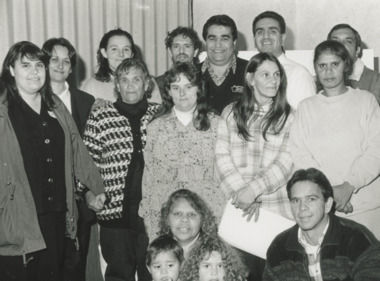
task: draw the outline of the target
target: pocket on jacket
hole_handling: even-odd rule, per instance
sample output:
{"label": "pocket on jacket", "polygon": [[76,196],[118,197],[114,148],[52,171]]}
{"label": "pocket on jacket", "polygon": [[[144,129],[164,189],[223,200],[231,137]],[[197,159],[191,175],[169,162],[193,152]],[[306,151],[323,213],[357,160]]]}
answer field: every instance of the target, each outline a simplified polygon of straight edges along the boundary
{"label": "pocket on jacket", "polygon": [[4,188],[0,197],[0,248],[8,245],[15,244],[15,243],[19,236],[16,232],[14,226],[16,214],[17,210],[12,210],[12,202],[11,198],[14,189],[12,185],[9,185]]}

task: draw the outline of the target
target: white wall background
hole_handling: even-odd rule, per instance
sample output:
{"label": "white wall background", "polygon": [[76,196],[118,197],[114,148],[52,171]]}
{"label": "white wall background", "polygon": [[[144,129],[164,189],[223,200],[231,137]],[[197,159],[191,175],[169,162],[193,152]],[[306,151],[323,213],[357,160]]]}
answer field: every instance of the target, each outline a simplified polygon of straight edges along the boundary
{"label": "white wall background", "polygon": [[203,26],[209,17],[218,14],[226,14],[234,19],[238,27],[239,35],[237,46],[238,50],[255,50],[252,32],[252,22],[255,16],[267,10],[272,10],[282,15],[286,21],[287,27],[287,37],[285,49],[292,50],[310,50],[314,49],[316,45],[325,40],[330,29],[335,25],[339,23],[347,23],[354,27],[360,33],[363,42],[366,47],[370,49],[374,49],[375,63],[375,69],[378,70],[378,58],[380,54],[380,0],[227,0],[193,0],[193,19],[194,29],[201,35]]}

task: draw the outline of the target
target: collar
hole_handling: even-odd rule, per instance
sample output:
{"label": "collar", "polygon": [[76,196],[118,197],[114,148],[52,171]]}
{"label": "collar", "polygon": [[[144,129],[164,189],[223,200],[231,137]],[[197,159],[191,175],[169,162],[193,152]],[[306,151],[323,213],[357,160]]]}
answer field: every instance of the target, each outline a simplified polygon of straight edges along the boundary
{"label": "collar", "polygon": [[285,57],[285,53],[283,53],[278,57],[277,58],[280,63],[281,64],[282,64],[288,60],[286,56]]}
{"label": "collar", "polygon": [[318,245],[311,245],[307,240],[305,236],[303,230],[302,232],[301,228],[298,228],[298,242],[306,249],[316,247],[316,246],[319,247],[321,246],[325,236],[330,222],[330,218],[328,216],[328,221],[323,231],[321,236],[318,241]]}
{"label": "collar", "polygon": [[[237,65],[237,60],[236,55],[233,55],[231,61],[230,61],[228,66],[225,72],[225,73],[229,74],[228,73],[231,68],[234,75],[235,74]],[[203,64],[202,65],[201,70],[202,74],[208,69],[210,69],[212,72],[212,68],[210,63],[207,57],[206,58]]]}
{"label": "collar", "polygon": [[180,122],[185,126],[192,122],[194,114],[196,107],[191,111],[185,112],[178,110],[174,104],[173,109],[173,111]]}
{"label": "collar", "polygon": [[[337,217],[333,214],[329,214],[329,223],[323,240],[321,246],[330,245],[339,245],[341,242],[341,237],[342,233],[340,222],[340,218]],[[290,229],[289,230],[289,234],[286,241],[286,249],[301,252],[303,251],[303,246],[299,243],[298,238],[298,231],[299,227],[297,224]]]}
{"label": "collar", "polygon": [[364,70],[364,64],[359,57],[353,65],[353,71],[349,78],[351,80],[359,81],[361,77]]}
{"label": "collar", "polygon": [[198,233],[196,237],[188,244],[184,246],[181,246],[183,250],[185,258],[187,257],[193,246],[197,241],[200,235],[200,233]]}
{"label": "collar", "polygon": [[69,86],[67,82],[65,80],[65,89],[59,94],[56,95],[62,100],[62,101],[65,105],[68,110],[69,110],[70,114],[72,113],[71,103],[71,99],[69,90]]}

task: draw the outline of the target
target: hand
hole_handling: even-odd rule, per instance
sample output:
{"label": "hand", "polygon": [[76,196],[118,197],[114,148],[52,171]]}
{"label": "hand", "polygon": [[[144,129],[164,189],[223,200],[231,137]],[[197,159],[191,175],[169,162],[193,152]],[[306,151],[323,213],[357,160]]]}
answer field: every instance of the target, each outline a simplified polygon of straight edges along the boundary
{"label": "hand", "polygon": [[345,212],[345,211],[349,212],[351,208],[353,211],[352,204],[348,205],[346,209],[345,208],[347,204],[350,200],[354,190],[354,186],[348,183],[349,182],[344,182],[343,184],[334,186],[333,188],[334,196],[334,200],[336,203],[336,210],[341,212]]}
{"label": "hand", "polygon": [[106,199],[106,197],[104,193],[96,196],[90,191],[88,191],[85,196],[86,197],[86,201],[89,208],[96,212],[98,212],[102,210],[104,206],[104,203]]}
{"label": "hand", "polygon": [[249,208],[243,210],[243,217],[246,216],[247,216],[247,221],[250,221],[253,215],[255,214],[254,222],[255,221],[256,223],[259,217],[259,212],[260,204],[259,202],[255,202],[257,203],[253,203]]}
{"label": "hand", "polygon": [[252,188],[251,189],[248,185],[247,187],[241,189],[235,192],[232,197],[232,204],[237,208],[244,210],[250,208],[251,206],[255,201],[257,196],[256,195]]}
{"label": "hand", "polygon": [[105,107],[109,105],[112,105],[112,102],[110,101],[99,98],[97,98],[93,104],[91,108],[91,112],[92,111],[99,108]]}
{"label": "hand", "polygon": [[353,207],[351,203],[349,202],[348,202],[345,207],[344,207],[342,212],[346,213],[344,214],[352,213],[353,211]]}

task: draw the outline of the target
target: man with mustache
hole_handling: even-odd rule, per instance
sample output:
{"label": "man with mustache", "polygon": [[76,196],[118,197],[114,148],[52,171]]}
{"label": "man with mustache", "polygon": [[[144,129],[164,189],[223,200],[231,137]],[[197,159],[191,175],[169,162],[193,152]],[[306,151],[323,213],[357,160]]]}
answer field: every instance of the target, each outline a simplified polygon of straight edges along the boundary
{"label": "man with mustache", "polygon": [[287,100],[292,107],[296,109],[300,101],[316,94],[316,90],[315,83],[312,76],[306,68],[288,59],[285,55],[284,45],[286,37],[286,25],[283,17],[275,12],[271,11],[267,11],[258,15],[253,21],[252,28],[256,47],[259,52],[271,53],[271,54],[275,55],[285,70],[287,78]]}
{"label": "man with mustache", "polygon": [[[199,53],[201,48],[201,42],[199,38],[197,33],[193,29],[186,27],[182,27],[180,26],[168,33],[168,34],[165,40],[165,44],[171,56],[173,63],[180,62],[190,62],[196,65],[199,63],[198,58]],[[159,87],[161,95],[164,90],[164,74],[163,74],[155,78],[156,82]]]}

